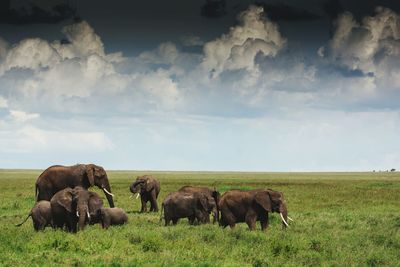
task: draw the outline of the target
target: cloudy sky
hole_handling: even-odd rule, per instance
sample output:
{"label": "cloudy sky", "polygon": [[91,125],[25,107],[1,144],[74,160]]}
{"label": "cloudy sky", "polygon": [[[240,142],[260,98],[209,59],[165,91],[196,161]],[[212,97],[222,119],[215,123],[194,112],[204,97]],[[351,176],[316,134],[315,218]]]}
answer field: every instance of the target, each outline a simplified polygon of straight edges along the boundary
{"label": "cloudy sky", "polygon": [[396,1],[293,0],[281,1],[197,0],[137,1],[9,0],[0,3],[0,168],[43,168],[55,164],[95,163],[110,169],[278,171],[344,171],[383,170],[400,167],[400,4]]}

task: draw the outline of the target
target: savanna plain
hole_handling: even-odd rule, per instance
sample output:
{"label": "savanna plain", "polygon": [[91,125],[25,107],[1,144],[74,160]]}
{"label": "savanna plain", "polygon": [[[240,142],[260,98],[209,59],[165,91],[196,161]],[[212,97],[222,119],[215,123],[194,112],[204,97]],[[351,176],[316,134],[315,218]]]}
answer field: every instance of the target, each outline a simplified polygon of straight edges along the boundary
{"label": "savanna plain", "polygon": [[[90,225],[83,231],[73,234],[49,228],[42,232],[34,232],[31,219],[19,228],[14,226],[25,218],[34,204],[34,184],[41,170],[0,170],[0,265],[5,266],[166,266],[400,266],[400,173],[395,172],[355,173],[262,173],[196,172],[158,172],[108,171],[116,206],[126,210],[129,217],[128,224],[103,230],[100,225]],[[141,201],[130,197],[129,184],[141,174],[152,174],[161,181],[161,192],[158,200],[159,206],[167,194],[185,185],[215,186],[221,193],[231,189],[269,188],[284,192],[290,217],[294,220],[286,230],[282,230],[278,213],[270,214],[270,226],[267,232],[261,232],[258,223],[256,231],[249,231],[246,224],[238,224],[234,230],[211,224],[192,226],[184,218],[175,226],[165,227],[160,221],[160,213],[138,213]],[[98,188],[89,188],[102,196],[106,206],[109,206],[103,194]]]}

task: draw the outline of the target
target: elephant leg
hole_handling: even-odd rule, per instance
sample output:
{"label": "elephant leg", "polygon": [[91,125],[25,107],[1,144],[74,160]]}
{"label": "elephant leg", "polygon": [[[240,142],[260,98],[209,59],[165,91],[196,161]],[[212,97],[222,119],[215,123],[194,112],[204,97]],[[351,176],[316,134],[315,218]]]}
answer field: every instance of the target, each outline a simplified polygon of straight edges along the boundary
{"label": "elephant leg", "polygon": [[165,225],[166,226],[168,226],[170,222],[170,218],[168,216],[164,215]]}
{"label": "elephant leg", "polygon": [[67,228],[69,232],[76,233],[77,231],[77,220],[73,218],[70,217],[75,216],[75,215],[70,214],[72,215],[68,216],[67,221]]}
{"label": "elephant leg", "polygon": [[172,221],[173,225],[176,225],[179,219],[177,218],[173,218]]}
{"label": "elephant leg", "polygon": [[260,215],[260,219],[261,229],[262,231],[266,231],[269,225],[269,222],[268,213]]}
{"label": "elephant leg", "polygon": [[150,211],[158,212],[157,198],[155,190],[152,190],[150,195],[150,199],[151,205]]}
{"label": "elephant leg", "polygon": [[38,224],[38,230],[44,230],[46,225],[46,220],[42,217],[40,217],[38,221],[39,221]]}
{"label": "elephant leg", "polygon": [[253,210],[249,210],[247,214],[246,215],[245,220],[250,230],[255,230],[256,224],[257,215]]}
{"label": "elephant leg", "polygon": [[226,227],[228,224],[232,230],[233,228],[234,230],[235,226],[236,218],[235,217],[231,211],[227,208],[221,208],[221,219],[224,224],[223,226]]}
{"label": "elephant leg", "polygon": [[141,211],[142,213],[147,211],[147,205],[146,207],[147,201],[147,200],[143,194],[141,194]]}
{"label": "elephant leg", "polygon": [[195,216],[189,216],[188,219],[190,225],[193,225],[195,221]]}
{"label": "elephant leg", "polygon": [[103,223],[102,221],[102,225],[103,229],[108,229],[111,224],[111,222],[109,218],[104,218]]}

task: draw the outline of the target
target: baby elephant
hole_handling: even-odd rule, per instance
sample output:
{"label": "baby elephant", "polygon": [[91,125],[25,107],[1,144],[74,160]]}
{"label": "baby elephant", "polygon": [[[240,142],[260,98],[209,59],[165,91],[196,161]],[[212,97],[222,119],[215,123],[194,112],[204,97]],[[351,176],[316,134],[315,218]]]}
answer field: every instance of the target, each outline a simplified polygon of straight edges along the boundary
{"label": "baby elephant", "polygon": [[103,228],[106,229],[111,225],[122,225],[128,222],[128,217],[126,213],[123,209],[115,207],[113,208],[101,208],[99,211],[100,215],[99,215],[101,223]]}
{"label": "baby elephant", "polygon": [[25,223],[29,217],[32,217],[33,225],[33,226],[36,231],[43,230],[47,226],[52,226],[52,217],[50,201],[43,200],[38,202],[37,202],[28,215],[24,221],[19,224],[15,225],[18,227]]}
{"label": "baby elephant", "polygon": [[[165,199],[162,204],[162,210],[164,210],[164,214],[165,226],[169,225],[171,220],[175,226],[180,218],[188,218],[190,224],[193,224],[196,219],[200,223],[205,223],[209,222],[209,213],[214,210],[216,210],[216,204],[213,198],[205,194],[196,192],[197,193],[171,192]],[[160,219],[162,221],[162,214]]]}

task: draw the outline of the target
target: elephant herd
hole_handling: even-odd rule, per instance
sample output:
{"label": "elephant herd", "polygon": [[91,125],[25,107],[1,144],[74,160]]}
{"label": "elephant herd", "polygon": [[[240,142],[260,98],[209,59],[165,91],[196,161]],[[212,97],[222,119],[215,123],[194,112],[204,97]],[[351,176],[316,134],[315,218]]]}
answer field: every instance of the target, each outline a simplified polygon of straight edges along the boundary
{"label": "elephant herd", "polygon": [[[123,209],[115,207],[110,185],[106,172],[103,167],[92,164],[80,164],[72,166],[64,166],[58,165],[49,167],[38,178],[36,182],[36,203],[24,221],[16,226],[22,225],[28,218],[32,216],[33,226],[36,231],[42,230],[48,226],[55,228],[65,229],[70,232],[76,232],[84,229],[86,225],[100,223],[105,230],[111,225],[119,225],[127,223],[128,217]],[[210,223],[210,213],[213,218],[213,223],[218,222],[220,226],[234,228],[236,223],[245,222],[251,231],[255,229],[256,221],[260,221],[262,231],[266,230],[269,222],[268,216],[269,212],[275,212],[280,214],[283,229],[287,227],[289,217],[283,193],[269,189],[241,190],[230,190],[221,195],[217,190],[206,187],[183,186],[178,191],[169,193],[162,203],[160,222],[163,218],[166,226],[172,222],[175,226],[180,218],[187,218],[190,224]],[[150,202],[150,212],[159,212],[157,199],[161,189],[160,183],[155,177],[148,175],[138,177],[130,186],[131,197],[135,195],[141,199],[141,212],[147,212],[147,203]],[[92,186],[96,186],[103,191],[108,201],[110,208],[103,207],[103,201],[97,193],[87,190]]]}

